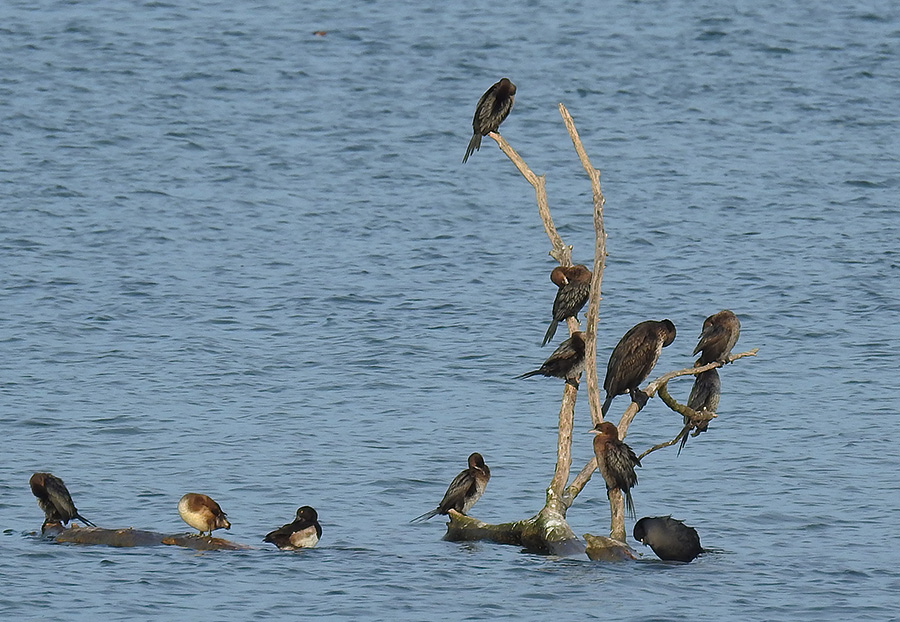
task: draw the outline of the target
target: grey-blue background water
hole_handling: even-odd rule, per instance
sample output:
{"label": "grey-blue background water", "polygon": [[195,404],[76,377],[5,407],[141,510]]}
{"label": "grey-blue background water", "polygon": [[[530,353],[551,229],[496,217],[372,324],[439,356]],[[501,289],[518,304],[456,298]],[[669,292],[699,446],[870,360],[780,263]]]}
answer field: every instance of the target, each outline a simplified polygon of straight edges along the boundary
{"label": "grey-blue background water", "polygon": [[[7,619],[127,620],[211,616],[228,619],[525,619],[553,613],[565,619],[680,620],[895,620],[900,590],[896,428],[898,313],[900,13],[895,2],[817,3],[614,2],[595,4],[449,2],[429,11],[414,3],[10,2],[0,4],[0,242],[2,246],[0,536],[0,617]],[[758,346],[760,355],[724,369],[720,419],[681,454],[659,452],[646,459],[634,497],[639,515],[673,514],[698,528],[705,546],[718,550],[689,565],[606,564],[538,557],[502,545],[443,543],[441,520],[410,528],[405,521],[434,506],[470,451],[482,451],[495,476],[473,513],[490,522],[524,518],[539,508],[552,471],[560,381],[510,379],[542,362],[551,348],[539,349],[553,295],[548,248],[529,187],[491,142],[461,166],[479,94],[502,75],[518,84],[517,105],[501,131],[537,173],[546,173],[553,216],[579,262],[591,261],[590,189],[559,118],[556,103],[567,104],[604,182],[610,253],[601,306],[599,366],[629,325],[669,316],[680,330],[657,370],[687,366],[703,317],[722,308],[735,309],[744,324],[738,351]],[[26,481],[38,469],[64,477],[84,515],[102,525],[183,531],[174,505],[184,491],[206,491],[223,505],[235,525],[226,537],[253,545],[305,503],[318,507],[325,532],[318,549],[293,555],[262,548],[240,553],[50,545],[30,536],[42,519]],[[639,451],[677,432],[678,419],[654,399],[633,425],[627,441]],[[604,490],[596,477],[568,514],[576,533],[603,533],[609,522]],[[590,437],[578,433],[576,468],[590,457]],[[586,403],[578,404],[578,432],[589,427]],[[671,386],[683,399],[689,381]]]}

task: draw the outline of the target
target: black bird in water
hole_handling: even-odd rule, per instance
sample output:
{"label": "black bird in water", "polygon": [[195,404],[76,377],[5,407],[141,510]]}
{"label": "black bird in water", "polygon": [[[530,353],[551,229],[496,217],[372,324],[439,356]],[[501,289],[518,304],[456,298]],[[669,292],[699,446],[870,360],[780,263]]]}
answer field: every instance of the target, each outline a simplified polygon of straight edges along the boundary
{"label": "black bird in water", "polygon": [[662,517],[644,517],[635,524],[633,531],[634,539],[650,547],[661,560],[689,562],[705,551],[700,544],[700,539],[695,529],[686,525],[682,522],[669,516]]}
{"label": "black bird in water", "polygon": [[585,354],[585,346],[584,333],[579,331],[574,333],[567,339],[561,343],[539,368],[516,377],[517,379],[540,375],[564,379],[574,385],[578,376],[584,368]]}
{"label": "black bird in water", "polygon": [[738,340],[740,333],[740,322],[736,315],[730,310],[723,310],[708,317],[704,321],[699,341],[692,354],[702,353],[694,366],[699,366],[714,362],[727,363],[731,350]]}
{"label": "black bird in water", "polygon": [[586,303],[589,297],[592,274],[583,264],[569,267],[556,267],[551,273],[551,281],[559,287],[552,308],[552,320],[546,332],[542,345],[546,345],[554,336],[559,322],[565,321],[566,318],[576,316]]}
{"label": "black bird in water", "polygon": [[629,393],[633,401],[638,403],[642,409],[649,397],[639,389],[639,385],[650,374],[660,355],[662,348],[671,344],[676,336],[675,326],[669,319],[658,321],[643,321],[629,329],[616,346],[610,356],[604,385],[607,395],[601,410],[604,417],[616,395]]}
{"label": "black bird in water", "polygon": [[66,524],[73,519],[78,519],[90,526],[96,526],[91,522],[80,515],[63,481],[50,473],[38,472],[32,475],[29,481],[32,492],[37,499],[39,506],[45,514],[45,518],[42,528],[42,534],[48,526]]}
{"label": "black bird in water", "polygon": [[[704,412],[715,413],[719,403],[721,383],[717,370],[714,368],[697,374],[688,401],[687,406],[699,413]],[[708,429],[709,421],[697,422],[693,421],[686,415],[683,420],[685,425],[681,442],[678,452],[678,455],[686,444],[689,433],[692,428],[696,429],[692,435],[696,436]]]}
{"label": "black bird in water", "polygon": [[309,506],[303,506],[297,510],[295,520],[265,535],[264,541],[273,544],[282,550],[294,550],[302,548],[313,548],[318,542],[322,534],[322,529],[318,521],[318,516],[316,510]]}
{"label": "black bird in water", "polygon": [[482,136],[485,136],[492,132],[496,132],[501,124],[509,114],[513,106],[516,87],[509,79],[504,78],[490,87],[482,96],[477,105],[472,124],[474,133],[469,143],[462,162],[465,163],[471,154],[476,150],[480,150]]}
{"label": "black bird in water", "polygon": [[480,453],[475,452],[468,457],[468,468],[459,473],[452,481],[438,506],[433,510],[411,520],[410,522],[418,522],[427,520],[438,514],[447,515],[451,509],[465,515],[482,495],[490,478],[490,470]]}
{"label": "black bird in water", "polygon": [[617,427],[609,422],[603,422],[596,425],[590,432],[596,435],[593,441],[593,446],[598,468],[606,484],[607,492],[619,488],[625,496],[627,510],[631,516],[635,516],[634,508],[630,490],[639,481],[633,467],[642,465],[630,446],[619,440]]}

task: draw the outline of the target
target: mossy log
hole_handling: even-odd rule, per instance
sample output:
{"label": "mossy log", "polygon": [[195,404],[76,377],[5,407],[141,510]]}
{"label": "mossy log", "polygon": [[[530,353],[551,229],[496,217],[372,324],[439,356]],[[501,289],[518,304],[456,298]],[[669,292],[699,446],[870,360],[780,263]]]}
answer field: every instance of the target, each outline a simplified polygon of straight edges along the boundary
{"label": "mossy log", "polygon": [[637,559],[637,556],[632,548],[623,542],[609,537],[584,534],[583,536],[587,545],[586,552],[590,559],[596,561],[624,561]]}
{"label": "mossy log", "polygon": [[448,527],[444,539],[450,541],[468,541],[485,540],[503,544],[518,545],[530,552],[538,554],[566,556],[582,555],[585,551],[584,543],[577,538],[567,523],[558,503],[551,500],[539,513],[530,518],[509,523],[489,524],[450,509]]}
{"label": "mossy log", "polygon": [[200,550],[248,550],[250,547],[223,539],[195,534],[167,534],[130,528],[124,529],[110,529],[95,527],[86,527],[75,526],[55,532],[55,536],[51,533],[45,533],[49,537],[53,537],[57,542],[94,545],[103,545],[117,547],[144,547],[164,545],[171,545]]}

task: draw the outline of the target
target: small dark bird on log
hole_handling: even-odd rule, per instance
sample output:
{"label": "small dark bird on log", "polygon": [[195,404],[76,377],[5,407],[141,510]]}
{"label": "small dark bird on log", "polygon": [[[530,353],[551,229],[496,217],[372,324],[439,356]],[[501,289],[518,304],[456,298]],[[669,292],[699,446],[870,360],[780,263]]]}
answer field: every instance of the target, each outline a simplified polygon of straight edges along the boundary
{"label": "small dark bird on log", "polygon": [[689,562],[705,551],[700,544],[700,539],[695,529],[686,525],[681,521],[667,516],[662,517],[644,517],[635,524],[633,531],[633,535],[635,539],[650,547],[661,560]]}
{"label": "small dark bird on log", "polygon": [[539,375],[561,378],[572,384],[576,384],[576,379],[584,368],[585,354],[585,346],[584,333],[579,331],[574,333],[567,339],[560,344],[538,369],[530,371],[516,377],[518,379]]}
{"label": "small dark bird on log", "polygon": [[627,512],[634,518],[635,513],[630,489],[637,484],[638,479],[634,469],[634,465],[641,466],[640,461],[630,447],[618,439],[618,431],[615,425],[609,422],[600,422],[590,432],[596,435],[593,441],[593,447],[599,470],[606,484],[608,492],[617,488],[621,490],[625,496]]}
{"label": "small dark bird on log", "polygon": [[662,348],[671,344],[676,336],[675,326],[669,319],[658,321],[645,321],[639,323],[627,331],[617,344],[609,358],[604,385],[607,395],[600,412],[605,416],[614,398],[621,394],[629,393],[632,400],[642,408],[649,397],[639,389],[639,385],[647,378],[658,360]]}
{"label": "small dark bird on log", "polygon": [[49,527],[60,524],[66,524],[73,519],[78,519],[90,526],[97,526],[79,514],[63,481],[50,473],[38,472],[32,475],[29,482],[32,492],[37,499],[39,506],[45,514],[45,519],[42,525],[42,533]]}
{"label": "small dark bird on log", "polygon": [[569,267],[556,267],[551,273],[551,281],[559,287],[552,308],[552,320],[546,332],[542,345],[546,345],[554,336],[559,322],[565,321],[567,317],[577,317],[577,313],[583,308],[589,298],[592,273],[583,264]]}
{"label": "small dark bird on log", "polygon": [[296,520],[268,533],[263,540],[273,544],[282,550],[294,550],[302,548],[313,548],[318,542],[322,534],[322,529],[318,521],[318,516],[316,510],[309,506],[303,506],[296,511]]}
{"label": "small dark bird on log", "polygon": [[482,495],[490,478],[490,470],[480,453],[475,452],[468,457],[468,468],[459,473],[452,481],[438,506],[433,510],[411,520],[410,522],[419,522],[427,520],[438,514],[447,515],[451,509],[465,515]]}
{"label": "small dark bird on log", "polygon": [[465,163],[471,154],[476,150],[480,150],[482,136],[498,131],[499,126],[509,114],[513,106],[516,87],[508,78],[504,78],[490,87],[482,96],[477,105],[472,124],[474,133],[469,143],[462,162]]}
{"label": "small dark bird on log", "polygon": [[231,524],[227,519],[226,514],[221,508],[218,503],[206,495],[197,493],[187,493],[179,500],[178,511],[182,520],[192,527],[199,530],[201,537],[207,531],[211,538],[213,530],[222,528],[230,530]]}
{"label": "small dark bird on log", "polygon": [[[688,400],[687,406],[699,413],[704,412],[715,413],[719,403],[721,383],[717,370],[713,368],[697,375]],[[685,426],[678,453],[679,454],[686,444],[690,429],[695,428],[692,437],[708,430],[709,421],[697,422],[692,421],[690,417],[684,416],[684,422]]]}
{"label": "small dark bird on log", "polygon": [[699,341],[692,354],[702,353],[694,366],[699,366],[714,362],[727,363],[732,349],[737,342],[740,334],[740,322],[736,315],[730,310],[723,310],[708,317],[704,321]]}

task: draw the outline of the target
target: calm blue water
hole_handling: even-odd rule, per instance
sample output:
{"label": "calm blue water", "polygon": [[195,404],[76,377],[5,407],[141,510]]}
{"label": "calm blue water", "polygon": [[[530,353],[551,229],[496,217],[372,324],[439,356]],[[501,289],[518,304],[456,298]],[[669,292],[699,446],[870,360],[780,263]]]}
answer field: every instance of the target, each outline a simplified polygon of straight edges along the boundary
{"label": "calm blue water", "polygon": [[[0,4],[0,250],[2,254],[0,527],[0,618],[14,620],[128,620],[207,616],[229,619],[443,619],[800,620],[897,620],[900,489],[896,438],[900,240],[900,10],[893,2],[821,3],[612,2],[559,9],[555,3],[450,2],[424,12],[417,3],[310,3],[22,2]],[[474,105],[484,89],[504,75],[518,84],[517,105],[501,131],[537,173],[546,174],[553,216],[580,263],[591,259],[590,190],[555,108],[565,102],[603,179],[610,252],[601,308],[599,366],[625,330],[639,320],[671,318],[680,331],[657,370],[687,366],[704,316],[730,307],[744,322],[738,351],[758,346],[760,355],[724,369],[720,418],[677,459],[673,449],[647,457],[634,493],[638,515],[672,514],[697,528],[705,545],[718,551],[684,567],[654,563],[614,565],[527,555],[510,546],[443,543],[441,520],[410,527],[406,521],[434,506],[471,451],[482,451],[495,476],[473,514],[490,522],[525,518],[539,508],[553,468],[559,381],[511,381],[548,356],[540,347],[555,289],[531,189],[490,141],[462,167]],[[182,532],[175,505],[184,491],[208,492],[230,513],[231,539],[253,545],[305,503],[318,508],[325,533],[318,549],[292,555],[268,549],[203,554],[166,547],[130,550],[51,545],[30,536],[43,518],[26,484],[37,469],[64,477],[82,513],[99,524]],[[628,441],[638,452],[677,433],[680,419],[654,400],[632,426]],[[597,477],[568,514],[576,534],[608,529],[606,496]],[[576,469],[590,457],[590,438],[576,434]],[[582,401],[575,430],[591,427]],[[684,400],[689,380],[670,386]]]}

